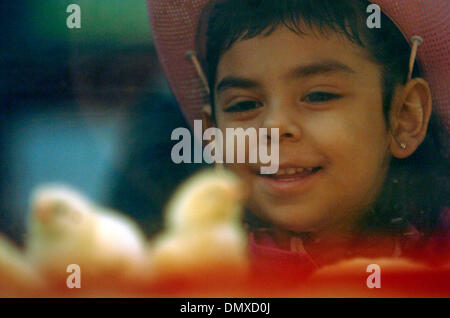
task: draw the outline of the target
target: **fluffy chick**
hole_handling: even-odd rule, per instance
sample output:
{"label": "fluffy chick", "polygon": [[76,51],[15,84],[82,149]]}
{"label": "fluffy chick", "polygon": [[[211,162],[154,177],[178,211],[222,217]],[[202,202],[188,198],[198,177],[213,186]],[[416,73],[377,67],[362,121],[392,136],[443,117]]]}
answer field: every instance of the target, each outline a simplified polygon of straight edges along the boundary
{"label": "fluffy chick", "polygon": [[224,170],[209,169],[199,173],[190,179],[177,191],[167,207],[165,214],[165,222],[166,230],[155,240],[153,252],[153,263],[157,272],[168,275],[185,274],[191,274],[206,270],[218,270],[231,267],[235,272],[247,269],[247,243],[246,236],[241,225],[242,205],[244,194],[240,180],[233,174]]}
{"label": "fluffy chick", "polygon": [[145,256],[145,238],[136,224],[126,217],[116,212],[98,208],[77,192],[65,186],[54,185],[40,186],[32,195],[31,210],[28,221],[28,234],[26,242],[26,252],[28,257],[44,274],[60,276],[66,275],[66,269],[69,264],[76,264],[80,266],[82,273],[96,275],[109,275],[116,274],[120,275],[139,270]]}
{"label": "fluffy chick", "polygon": [[39,277],[38,273],[34,269],[26,260],[22,252],[5,237],[0,234],[0,296],[4,297],[27,296],[33,295],[39,288],[43,287],[43,282]]}

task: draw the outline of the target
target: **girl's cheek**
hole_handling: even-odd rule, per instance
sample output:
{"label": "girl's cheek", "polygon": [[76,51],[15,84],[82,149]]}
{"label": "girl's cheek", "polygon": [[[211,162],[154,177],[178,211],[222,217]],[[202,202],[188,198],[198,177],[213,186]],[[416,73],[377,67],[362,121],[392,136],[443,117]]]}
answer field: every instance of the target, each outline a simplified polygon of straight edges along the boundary
{"label": "girl's cheek", "polygon": [[330,117],[310,122],[304,125],[304,134],[309,135],[314,148],[329,161],[329,173],[337,175],[344,174],[352,174],[371,175],[371,170],[378,169],[379,161],[383,159],[385,155],[385,132],[381,129],[372,126],[367,122],[346,117],[330,116]]}
{"label": "girl's cheek", "polygon": [[330,117],[328,118],[321,118],[306,120],[302,125],[302,136],[304,140],[310,142],[312,147],[325,155],[338,154],[346,148],[345,145],[352,144],[354,138],[350,132],[345,121],[340,120],[337,118]]}

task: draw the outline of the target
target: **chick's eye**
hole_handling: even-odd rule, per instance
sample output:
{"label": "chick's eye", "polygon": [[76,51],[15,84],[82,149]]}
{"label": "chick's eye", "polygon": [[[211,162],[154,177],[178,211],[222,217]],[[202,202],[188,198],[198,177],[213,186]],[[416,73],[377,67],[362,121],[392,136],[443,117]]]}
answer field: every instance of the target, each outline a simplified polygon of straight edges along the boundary
{"label": "chick's eye", "polygon": [[307,95],[303,98],[303,101],[314,103],[326,102],[327,101],[337,99],[341,97],[340,95],[332,93],[322,92],[314,92]]}
{"label": "chick's eye", "polygon": [[262,107],[262,103],[254,101],[241,101],[243,102],[239,102],[231,106],[224,110],[226,112],[232,113],[233,112],[243,112],[255,109],[261,107]]}

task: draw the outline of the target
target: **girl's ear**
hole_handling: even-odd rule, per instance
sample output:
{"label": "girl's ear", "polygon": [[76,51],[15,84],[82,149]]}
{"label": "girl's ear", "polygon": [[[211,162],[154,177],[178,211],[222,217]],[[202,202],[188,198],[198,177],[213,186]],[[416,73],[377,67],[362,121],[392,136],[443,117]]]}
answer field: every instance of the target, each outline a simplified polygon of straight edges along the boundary
{"label": "girl's ear", "polygon": [[402,89],[398,91],[399,96],[394,99],[393,107],[390,120],[391,126],[391,134],[390,151],[393,156],[399,158],[405,158],[411,155],[419,146],[423,141],[426,135],[428,124],[432,109],[432,105],[431,92],[428,84],[423,78],[414,78],[404,85]]}

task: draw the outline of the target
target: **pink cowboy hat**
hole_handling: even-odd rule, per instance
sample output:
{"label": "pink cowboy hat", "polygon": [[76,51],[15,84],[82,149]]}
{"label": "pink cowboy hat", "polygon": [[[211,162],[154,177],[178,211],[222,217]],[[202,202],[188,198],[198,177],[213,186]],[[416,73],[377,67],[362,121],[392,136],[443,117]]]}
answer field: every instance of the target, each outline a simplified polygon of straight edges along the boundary
{"label": "pink cowboy hat", "polygon": [[[195,119],[201,119],[201,109],[208,101],[208,94],[203,83],[196,70],[192,61],[188,58],[187,53],[195,50],[196,33],[201,10],[209,0],[148,0],[148,5],[151,25],[158,53],[172,90],[186,118],[191,125]],[[450,27],[449,23],[450,9],[450,0],[404,0],[400,1],[388,0],[372,0],[371,2],[378,4],[383,12],[393,21],[408,40],[413,36],[420,36],[423,40],[417,51],[417,59],[424,77],[430,85],[433,97],[433,106],[442,118],[446,129],[450,130],[450,118],[449,113],[450,91],[449,87],[450,79]]]}

